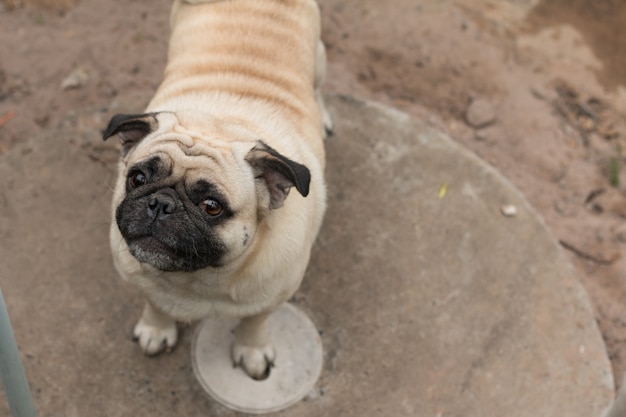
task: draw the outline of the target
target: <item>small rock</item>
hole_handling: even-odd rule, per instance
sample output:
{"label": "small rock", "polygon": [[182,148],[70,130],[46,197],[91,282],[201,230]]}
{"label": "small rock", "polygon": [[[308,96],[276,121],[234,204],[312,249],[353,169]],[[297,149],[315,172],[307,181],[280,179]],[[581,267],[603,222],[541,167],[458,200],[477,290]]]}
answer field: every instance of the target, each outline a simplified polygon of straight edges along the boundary
{"label": "small rock", "polygon": [[513,217],[517,215],[518,211],[517,207],[514,205],[505,205],[501,207],[501,211],[504,216],[509,217]]}
{"label": "small rock", "polygon": [[483,128],[492,124],[496,121],[496,115],[494,107],[487,101],[482,99],[473,99],[469,105],[466,112],[466,120],[468,124],[477,129]]}
{"label": "small rock", "polygon": [[82,87],[86,82],[88,78],[88,74],[82,67],[78,67],[71,72],[61,83],[61,88],[64,90],[74,89]]}

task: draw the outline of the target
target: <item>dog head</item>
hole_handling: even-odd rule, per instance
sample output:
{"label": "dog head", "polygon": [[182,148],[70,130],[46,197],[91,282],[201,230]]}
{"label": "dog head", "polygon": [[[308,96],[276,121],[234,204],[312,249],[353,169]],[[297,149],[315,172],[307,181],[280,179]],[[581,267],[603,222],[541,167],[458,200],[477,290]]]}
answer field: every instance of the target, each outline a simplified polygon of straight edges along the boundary
{"label": "dog head", "polygon": [[310,173],[306,167],[285,157],[267,145],[252,132],[242,127],[216,120],[204,120],[200,129],[188,130],[175,113],[162,112],[136,115],[115,115],[102,135],[104,139],[118,135],[122,144],[120,172],[114,195],[114,217],[120,232],[133,256],[139,261],[164,271],[194,271],[210,267],[222,267],[243,254],[253,240],[260,224],[272,211],[281,208],[292,186],[305,198],[309,192]]}

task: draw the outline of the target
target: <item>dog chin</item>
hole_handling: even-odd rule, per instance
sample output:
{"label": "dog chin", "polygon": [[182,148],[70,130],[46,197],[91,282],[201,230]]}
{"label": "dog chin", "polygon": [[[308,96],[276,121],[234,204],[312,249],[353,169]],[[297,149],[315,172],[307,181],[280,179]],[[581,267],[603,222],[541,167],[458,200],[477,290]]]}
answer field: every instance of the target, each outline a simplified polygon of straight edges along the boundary
{"label": "dog chin", "polygon": [[129,252],[141,263],[146,263],[160,270],[169,272],[180,271],[189,271],[193,270],[189,265],[175,253],[175,251],[162,242],[152,237],[144,237],[128,242]]}

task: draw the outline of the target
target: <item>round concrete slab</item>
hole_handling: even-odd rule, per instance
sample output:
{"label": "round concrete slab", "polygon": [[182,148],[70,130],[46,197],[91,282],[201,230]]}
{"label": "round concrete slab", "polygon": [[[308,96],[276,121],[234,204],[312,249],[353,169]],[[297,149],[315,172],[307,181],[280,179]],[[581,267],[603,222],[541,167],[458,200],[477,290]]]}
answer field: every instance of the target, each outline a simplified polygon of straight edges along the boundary
{"label": "round concrete slab", "polygon": [[233,340],[232,330],[237,324],[237,320],[204,320],[198,327],[193,341],[191,353],[194,372],[201,385],[214,399],[232,410],[256,414],[262,414],[282,410],[301,400],[312,390],[321,372],[323,357],[321,340],[317,330],[308,317],[292,305],[284,304],[268,318],[268,327],[276,353],[276,360],[268,378],[261,381],[253,380],[240,368],[233,367],[230,351]]}
{"label": "round concrete slab", "polygon": [[[436,416],[597,416],[610,401],[613,384],[611,370],[589,301],[563,251],[522,195],[493,169],[442,134],[388,107],[337,97],[329,103],[336,122],[336,135],[327,141],[329,209],[301,294],[316,323],[323,332],[327,359],[321,385],[325,394],[315,407],[303,404],[302,415],[333,415]],[[517,215],[510,217],[500,211],[503,206],[516,206]]]}
{"label": "round concrete slab", "polygon": [[[276,416],[433,416],[582,417],[599,416],[614,394],[610,367],[590,304],[563,252],[520,193],[491,168],[441,134],[397,111],[337,96],[328,101],[336,123],[335,136],[327,140],[329,207],[302,287],[294,301],[322,331],[324,362],[322,374],[313,393]],[[179,345],[171,354],[146,359],[132,340],[131,330],[142,309],[140,296],[119,280],[112,266],[108,245],[111,191],[118,152],[113,142],[102,145],[97,132],[111,114],[85,109],[43,136],[26,141],[0,159],[0,281],[38,409],[44,415],[123,417],[131,415],[239,416],[208,397],[193,374],[189,353],[193,331],[182,329]],[[518,215],[508,218],[499,211],[503,205],[515,205]],[[0,394],[0,416],[9,413]],[[130,104],[127,113],[142,106]]]}

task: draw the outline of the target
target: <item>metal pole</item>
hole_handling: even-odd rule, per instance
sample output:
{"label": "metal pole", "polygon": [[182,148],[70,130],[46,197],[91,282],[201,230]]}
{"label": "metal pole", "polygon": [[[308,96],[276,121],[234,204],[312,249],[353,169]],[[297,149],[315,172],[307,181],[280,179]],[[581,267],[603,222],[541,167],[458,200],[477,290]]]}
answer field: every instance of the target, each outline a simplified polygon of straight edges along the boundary
{"label": "metal pole", "polygon": [[11,412],[14,417],[36,417],[36,410],[31,395],[30,390],[10,322],[1,289],[0,292],[0,380],[4,388]]}

